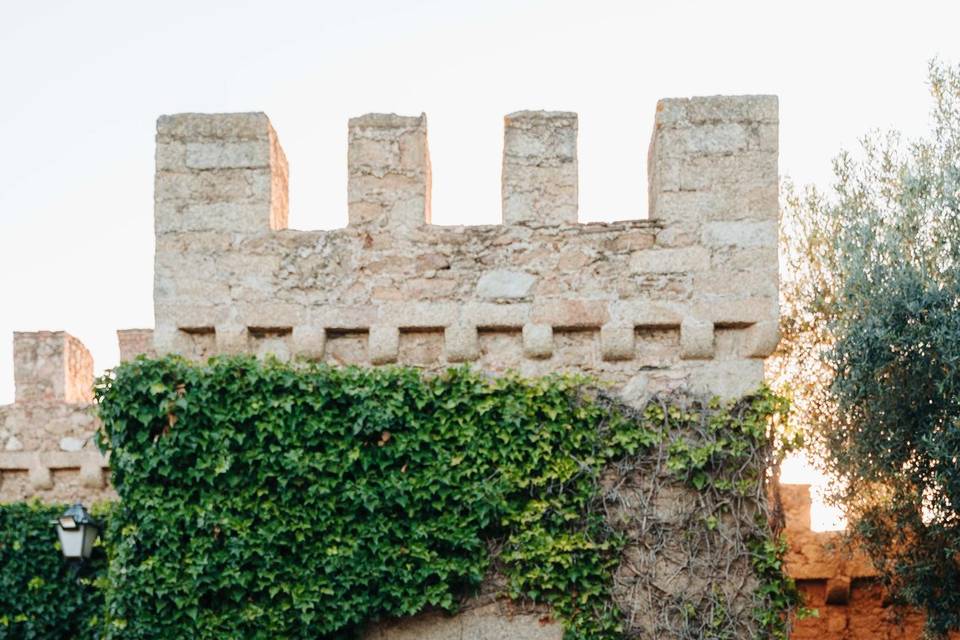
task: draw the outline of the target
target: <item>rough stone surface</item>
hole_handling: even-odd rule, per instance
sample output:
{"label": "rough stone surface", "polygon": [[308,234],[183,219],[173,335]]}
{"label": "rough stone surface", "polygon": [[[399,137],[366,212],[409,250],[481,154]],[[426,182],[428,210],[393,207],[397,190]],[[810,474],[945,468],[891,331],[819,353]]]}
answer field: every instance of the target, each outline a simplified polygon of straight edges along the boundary
{"label": "rough stone surface", "polygon": [[479,344],[477,328],[473,325],[460,323],[445,328],[445,356],[448,363],[461,363],[476,360],[479,356]]}
{"label": "rough stone surface", "polygon": [[525,298],[530,295],[532,288],[536,281],[535,277],[527,273],[507,270],[494,270],[484,274],[479,278],[477,286],[477,294],[479,298],[496,299],[500,298],[509,299]]}
{"label": "rough stone surface", "polygon": [[324,355],[326,339],[326,331],[321,327],[301,326],[294,327],[291,333],[291,337],[292,347],[295,353],[299,354],[308,359],[321,359]]}
{"label": "rough stone surface", "polygon": [[680,332],[681,352],[681,357],[685,359],[708,359],[713,357],[715,352],[715,328],[713,322],[691,318],[685,318],[681,324]]}
{"label": "rough stone surface", "polygon": [[[439,227],[430,223],[431,170],[425,117],[370,114],[351,120],[348,127],[348,227],[329,231],[287,230],[287,163],[274,130],[265,114],[182,114],[158,119],[155,186],[155,329],[118,332],[122,359],[173,352],[197,359],[227,352],[302,357],[338,365],[403,364],[436,371],[463,361],[491,374],[514,370],[528,377],[564,371],[592,374],[637,405],[654,393],[681,391],[734,398],[757,388],[763,379],[763,358],[775,348],[778,316],[777,203],[777,100],[769,95],[668,100],[659,102],[650,149],[650,219],[610,223],[578,223],[577,116],[567,112],[518,112],[505,117],[501,225]],[[81,447],[99,426],[88,408],[93,366],[81,344],[62,332],[16,336],[17,402],[0,408],[0,499],[91,500],[110,496],[107,461],[93,447]],[[495,598],[472,603],[454,618],[429,614],[372,626],[367,638],[517,638],[536,640],[563,636],[548,612],[522,610]],[[657,516],[670,519],[670,504],[657,505]],[[659,586],[668,591],[684,588],[681,580]],[[666,581],[672,568],[653,567]]]}
{"label": "rough stone surface", "polygon": [[635,327],[631,324],[619,324],[609,323],[602,326],[600,332],[602,359],[607,361],[631,360],[635,354]]}
{"label": "rough stone surface", "polygon": [[527,323],[523,327],[522,331],[523,349],[524,356],[531,359],[550,358],[553,354],[554,346],[553,329],[550,325],[542,324]]}
{"label": "rough stone surface", "polygon": [[549,613],[544,611],[520,611],[511,603],[505,600],[468,608],[456,616],[448,616],[438,613],[428,613],[371,627],[362,637],[367,640],[561,640],[563,636],[562,626],[550,617]]}
{"label": "rough stone surface", "polygon": [[[268,348],[254,338],[244,342],[241,327],[279,329],[268,349],[343,364],[394,362],[439,369],[452,362],[475,361],[494,372],[514,369],[532,375],[571,368],[593,374],[616,385],[628,384],[644,366],[647,393],[687,388],[722,395],[758,386],[763,370],[748,361],[768,354],[776,342],[777,290],[776,222],[776,98],[747,96],[667,101],[660,103],[651,144],[651,221],[576,224],[576,119],[574,113],[520,112],[506,118],[504,157],[504,225],[469,227],[429,226],[429,160],[425,118],[374,114],[351,120],[348,141],[350,226],[335,231],[277,231],[277,179],[254,193],[260,173],[279,176],[282,153],[268,122],[257,115],[171,117],[159,123],[158,142],[184,145],[183,152],[167,149],[158,170],[155,296],[157,353],[175,351],[194,357],[244,350],[258,352]],[[613,356],[600,332],[609,323],[636,329],[633,355]],[[206,182],[194,190],[169,187],[161,180],[170,173]],[[396,327],[398,344],[382,343],[371,333],[374,326]],[[550,347],[541,328],[538,340],[523,328],[529,324],[551,327]],[[665,341],[646,330],[675,332],[681,340]],[[729,334],[712,342],[706,322]],[[477,328],[477,345],[463,328]],[[177,216],[167,205],[178,197]]]}
{"label": "rough stone surface", "polygon": [[155,357],[156,354],[153,345],[153,329],[128,329],[117,331],[121,362],[131,361],[139,355],[144,355],[148,357]]}
{"label": "rough stone surface", "polygon": [[85,439],[73,437],[65,437],[60,439],[59,448],[64,451],[78,451],[82,449],[86,443]]}
{"label": "rough stone surface", "polygon": [[372,225],[376,226],[415,227],[430,222],[431,167],[427,142],[427,127],[425,114],[415,117],[405,117],[392,114],[368,114],[350,120],[348,150],[348,217],[350,226]]}
{"label": "rough stone surface", "polygon": [[[791,640],[873,640],[877,639],[922,640],[924,619],[922,613],[912,610],[901,610],[891,607],[873,566],[862,552],[845,548],[841,532],[815,532],[811,530],[809,485],[782,484],[779,489],[785,524],[785,534],[789,545],[785,568],[788,574],[796,580],[807,606],[818,611],[817,616],[794,622]],[[960,640],[960,632],[949,635],[950,640]]]}
{"label": "rough stone surface", "polygon": [[[0,502],[37,498],[45,500],[90,502],[114,494],[104,486],[102,469],[107,463],[97,450],[85,447],[100,425],[92,409],[93,362],[90,354],[80,341],[65,332],[40,331],[32,333],[21,332],[14,335],[14,378],[17,385],[14,404],[0,407]],[[101,480],[97,487],[91,482],[93,465],[98,467]],[[84,468],[88,480],[80,479]]]}
{"label": "rough stone surface", "polygon": [[387,325],[375,325],[370,328],[369,335],[369,348],[370,360],[372,364],[386,364],[396,362],[399,354],[399,345],[400,339],[398,327]]}
{"label": "rough stone surface", "polygon": [[158,232],[166,230],[189,229],[197,232],[242,230],[252,232],[287,228],[287,162],[269,120],[261,113],[241,114],[181,114],[161,117],[157,124],[157,138],[155,192],[155,226]]}
{"label": "rough stone surface", "polygon": [[502,173],[502,217],[504,224],[525,223],[555,225],[576,223],[578,210],[577,114],[567,112],[521,111],[506,116],[504,120],[505,128]]}
{"label": "rough stone surface", "polygon": [[33,333],[18,332],[14,334],[14,371],[16,390],[16,400],[20,402],[46,401],[53,402],[86,403],[92,401],[93,362],[89,352],[80,341],[65,332],[43,332]]}

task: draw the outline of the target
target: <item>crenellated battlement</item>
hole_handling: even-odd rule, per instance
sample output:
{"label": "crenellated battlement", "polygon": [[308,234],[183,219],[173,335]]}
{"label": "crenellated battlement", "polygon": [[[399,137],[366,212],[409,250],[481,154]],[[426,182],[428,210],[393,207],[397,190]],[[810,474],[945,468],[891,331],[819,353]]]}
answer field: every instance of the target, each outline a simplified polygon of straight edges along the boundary
{"label": "crenellated battlement", "polygon": [[348,124],[348,227],[330,231],[287,230],[287,163],[274,130],[264,114],[182,115],[160,117],[157,136],[155,309],[157,349],[202,357],[219,353],[256,352],[357,364],[412,364],[432,369],[467,361],[496,372],[511,368],[533,375],[564,369],[586,371],[624,386],[632,396],[678,388],[733,397],[759,385],[763,359],[777,344],[777,98],[748,96],[666,100],[659,102],[649,152],[649,179],[636,185],[649,191],[651,219],[614,223],[578,223],[576,113],[519,111],[505,117],[502,175],[502,224],[466,227],[430,225],[431,168],[425,116],[364,115]]}
{"label": "crenellated battlement", "polygon": [[[77,338],[63,331],[41,331],[14,333],[14,375],[16,388],[14,404],[0,405],[0,502],[36,497],[49,501],[74,501],[81,499],[88,503],[113,494],[107,479],[108,461],[97,448],[94,437],[99,425],[93,406],[93,360],[88,350]],[[153,355],[153,331],[148,328],[117,331],[122,362],[141,354]]]}
{"label": "crenellated battlement", "polygon": [[[309,358],[336,364],[387,365],[396,363],[436,370],[466,362],[495,373],[512,369],[531,376],[566,370],[592,374],[617,388],[627,401],[640,402],[654,392],[680,390],[735,398],[762,382],[763,360],[777,344],[777,99],[766,95],[663,100],[658,104],[649,149],[649,180],[638,176],[636,188],[649,190],[650,219],[608,223],[578,223],[577,115],[569,112],[521,111],[505,116],[502,173],[502,225],[438,226],[430,224],[431,169],[426,116],[364,115],[348,122],[348,227],[329,231],[288,230],[287,162],[276,133],[265,114],[182,114],[158,118],[155,197],[155,329],[118,331],[121,359],[173,351],[192,357],[237,353]],[[90,409],[93,362],[83,344],[63,331],[15,334],[16,403],[0,407],[0,491],[3,498],[98,496],[105,490],[105,461],[91,442],[97,420]]]}
{"label": "crenellated battlement", "polygon": [[[158,118],[156,139],[154,329],[118,331],[121,359],[174,352],[193,358],[243,353],[361,365],[409,365],[435,371],[463,362],[492,373],[514,370],[530,377],[564,371],[590,374],[617,391],[625,401],[640,404],[653,393],[677,391],[734,398],[756,389],[763,380],[763,362],[778,342],[778,255],[777,99],[766,95],[665,100],[658,103],[649,150],[649,177],[637,175],[635,189],[649,192],[650,219],[605,223],[579,223],[576,113],[520,110],[505,117],[502,168],[502,225],[440,226],[431,224],[432,179],[426,116],[370,114],[349,120],[347,128],[347,227],[328,231],[288,230],[288,163],[272,124],[263,113],[171,115]],[[92,359],[79,341],[60,331],[15,336],[16,402],[0,409],[0,502],[35,496],[48,501],[90,501],[110,495],[107,462],[91,441],[98,425],[91,406]],[[366,637],[480,634],[492,637],[559,638],[564,630],[539,615],[513,616],[494,601],[451,618],[421,616],[371,628]],[[639,482],[619,499],[661,522],[654,530],[680,554],[689,553],[673,512],[702,503],[694,491],[678,486],[658,490]],[[656,596],[637,583],[633,612],[700,587],[688,580],[674,580],[683,564],[671,559],[650,569],[661,574]],[[726,569],[749,581],[749,564]],[[636,568],[625,554],[625,577]],[[641,149],[647,141],[623,141]]]}

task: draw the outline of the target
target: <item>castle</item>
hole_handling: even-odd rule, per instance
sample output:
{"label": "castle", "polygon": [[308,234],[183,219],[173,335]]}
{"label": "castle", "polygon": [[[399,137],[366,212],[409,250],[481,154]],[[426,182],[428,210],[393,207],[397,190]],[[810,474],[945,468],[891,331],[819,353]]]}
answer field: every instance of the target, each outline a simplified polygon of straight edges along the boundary
{"label": "castle", "polygon": [[[426,118],[372,114],[350,120],[348,138],[348,227],[330,231],[287,230],[287,162],[277,136],[264,113],[161,116],[157,125],[155,196],[155,330],[119,330],[121,358],[175,352],[193,357],[246,352],[315,358],[338,364],[408,364],[434,369],[468,361],[493,372],[514,369],[531,376],[564,369],[591,373],[617,386],[626,400],[639,401],[652,393],[679,389],[731,398],[758,388],[763,378],[763,360],[777,346],[778,298],[777,227],[777,99],[768,95],[663,100],[658,105],[649,155],[649,189],[650,220],[580,224],[577,220],[577,116],[566,112],[516,112],[505,117],[501,226],[445,227],[430,225],[431,174]],[[107,463],[88,442],[96,424],[85,406],[91,401],[92,361],[82,343],[59,331],[15,334],[16,403],[2,407],[2,500],[37,494],[49,500],[100,488]]]}
{"label": "castle", "polygon": [[[578,223],[577,115],[565,112],[516,112],[505,117],[502,171],[502,225],[431,226],[431,172],[426,117],[371,114],[350,120],[348,130],[348,227],[327,232],[287,229],[287,161],[276,134],[264,113],[161,116],[156,127],[154,329],[118,331],[122,359],[173,352],[199,359],[218,354],[250,353],[316,359],[335,364],[412,365],[433,371],[464,362],[493,373],[515,370],[530,376],[559,371],[587,372],[612,385],[627,402],[638,404],[655,393],[675,391],[734,399],[762,385],[764,360],[778,343],[778,105],[775,96],[664,99],[657,105],[646,185],[638,175],[636,189],[648,189],[650,219],[610,223]],[[90,409],[93,362],[80,341],[60,331],[15,334],[16,402],[0,408],[0,500],[90,501],[109,496],[108,463],[91,440],[98,424]],[[374,633],[390,639],[452,633],[498,638],[495,628],[518,638],[559,638],[559,626],[539,624],[536,616],[506,616],[494,609],[468,612],[449,620],[417,620]],[[837,580],[824,569],[810,580]]]}

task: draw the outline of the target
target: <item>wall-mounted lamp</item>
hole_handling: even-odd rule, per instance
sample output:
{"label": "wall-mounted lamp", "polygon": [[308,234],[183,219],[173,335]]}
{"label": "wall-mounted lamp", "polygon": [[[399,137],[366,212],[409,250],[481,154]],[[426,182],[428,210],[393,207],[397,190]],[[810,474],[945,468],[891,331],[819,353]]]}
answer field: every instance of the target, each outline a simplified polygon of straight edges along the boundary
{"label": "wall-mounted lamp", "polygon": [[90,558],[94,542],[100,533],[101,526],[79,502],[70,507],[54,522],[64,558],[68,560],[84,561]]}

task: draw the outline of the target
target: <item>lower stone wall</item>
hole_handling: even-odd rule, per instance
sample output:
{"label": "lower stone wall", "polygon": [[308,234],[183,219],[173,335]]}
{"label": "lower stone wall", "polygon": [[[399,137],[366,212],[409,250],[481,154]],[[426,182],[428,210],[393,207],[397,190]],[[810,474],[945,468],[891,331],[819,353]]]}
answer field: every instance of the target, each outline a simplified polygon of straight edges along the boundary
{"label": "lower stone wall", "polygon": [[[71,357],[71,352],[86,353],[78,341],[60,331],[18,335],[18,395],[16,403],[0,407],[0,503],[36,499],[49,503],[82,501],[87,504],[117,497],[110,486],[108,461],[98,451],[92,439],[99,424],[88,401],[79,402],[67,392],[78,384],[60,384],[61,378],[87,385],[93,380],[90,361]],[[785,566],[818,616],[796,622],[792,635],[795,640],[866,639],[921,639],[924,615],[889,606],[872,564],[862,553],[844,551],[840,533],[811,531],[809,486],[782,484],[780,492],[789,547]],[[556,331],[550,338],[551,362],[525,357],[525,337],[518,331],[480,331],[477,341],[477,365],[492,371],[515,369],[532,376],[569,365],[620,382],[625,400],[638,402],[648,393],[647,378],[674,375],[676,379],[657,380],[657,388],[683,386],[683,362],[679,357],[679,330],[636,331],[638,363],[604,359],[600,331],[582,330]],[[522,608],[507,600],[498,600],[493,591],[465,603],[463,611],[454,617],[432,612],[371,627],[363,637],[373,640],[401,640],[416,638],[439,640],[514,638],[522,640],[561,640],[563,627],[546,610]],[[429,329],[399,334],[398,361],[431,369],[444,362],[445,332]],[[368,360],[368,334],[327,335],[324,359],[336,365]],[[119,331],[121,356],[125,361],[140,353],[153,355],[151,330]],[[735,358],[740,331],[717,331],[716,366]],[[261,346],[284,356],[284,339],[264,335]],[[654,517],[657,511],[649,498],[643,507],[632,505],[633,509]],[[669,492],[661,497],[676,510],[683,497]],[[654,577],[658,566],[641,566],[641,573]],[[676,514],[672,511],[656,521],[674,522]],[[634,593],[628,600],[633,604],[643,601]],[[80,372],[74,361],[85,363],[86,370]],[[633,616],[647,614],[625,607]],[[750,376],[730,376],[735,382]],[[637,563],[625,562],[620,571]]]}
{"label": "lower stone wall", "polygon": [[[791,636],[793,640],[919,640],[923,637],[924,615],[916,611],[899,611],[886,602],[883,587],[874,579],[863,579],[852,582],[848,600],[841,604],[830,604],[827,600],[828,595],[827,582],[823,580],[800,581],[798,585],[805,598],[808,607],[817,609],[819,616],[796,622]],[[951,634],[950,639],[960,638],[960,634]]]}
{"label": "lower stone wall", "polygon": [[563,640],[563,627],[544,609],[521,609],[508,600],[498,600],[476,606],[470,606],[456,615],[450,616],[439,613],[426,613],[408,618],[373,625],[361,636],[365,640]]}
{"label": "lower stone wall", "polygon": [[[891,606],[874,567],[863,553],[845,548],[840,532],[815,532],[811,530],[809,485],[782,484],[780,490],[785,520],[785,532],[789,546],[786,562],[787,573],[795,579],[808,608],[818,611],[816,616],[794,622],[791,640],[921,640],[926,617],[920,612]],[[960,640],[960,632],[949,635],[950,640]]]}

